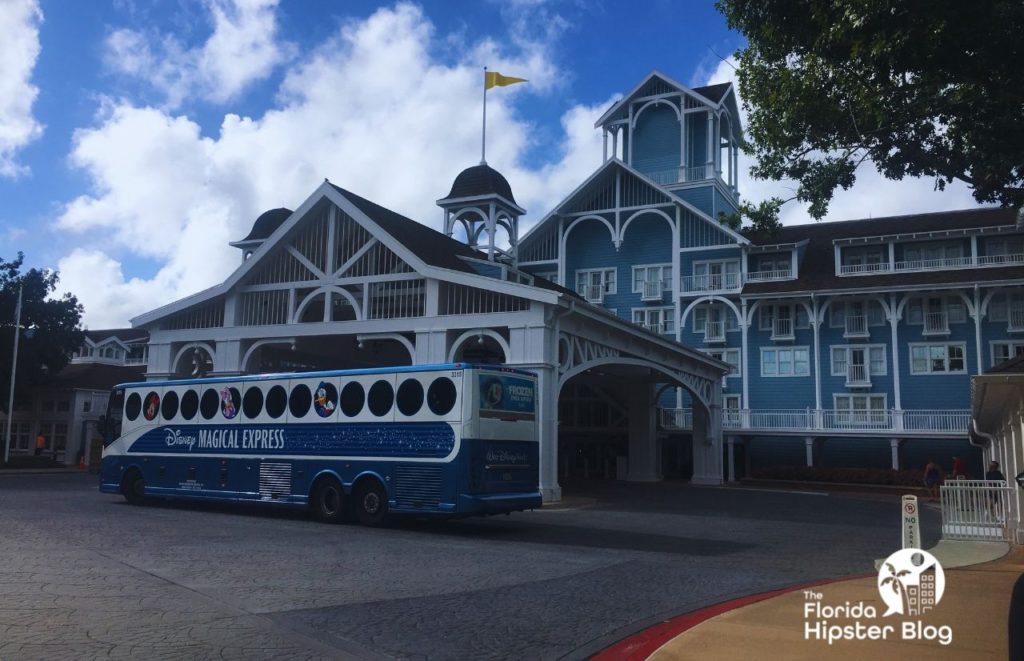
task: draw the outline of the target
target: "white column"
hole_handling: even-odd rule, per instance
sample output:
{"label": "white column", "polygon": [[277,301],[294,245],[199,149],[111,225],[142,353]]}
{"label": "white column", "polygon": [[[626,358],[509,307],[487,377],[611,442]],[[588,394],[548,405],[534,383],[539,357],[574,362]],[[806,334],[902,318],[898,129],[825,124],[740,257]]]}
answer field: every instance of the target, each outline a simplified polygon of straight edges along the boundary
{"label": "white column", "polygon": [[633,164],[633,130],[634,126],[633,113],[633,106],[630,104],[626,139],[626,143],[624,151],[624,156],[627,156],[626,161],[631,167]]}
{"label": "white column", "polygon": [[656,418],[656,411],[654,399],[654,386],[650,384],[636,384],[629,389],[628,402],[629,417],[628,426],[628,440],[629,452],[628,481],[658,481],[660,477],[660,457],[657,451]]}
{"label": "white column", "polygon": [[895,272],[895,242],[888,242],[888,250],[889,272]]}
{"label": "white column", "polygon": [[982,326],[983,318],[981,314],[981,300],[979,286],[975,285],[973,298],[974,312],[973,316],[975,323],[975,338],[977,366],[977,374],[984,374],[983,364],[982,335]]}
{"label": "white column", "polygon": [[734,452],[735,438],[734,436],[727,437],[728,459],[728,468],[727,477],[729,482],[735,482],[735,456]]}
{"label": "white column", "polygon": [[608,133],[607,129],[602,129],[603,147],[603,161],[608,161]]}
{"label": "white column", "polygon": [[425,364],[438,364],[447,362],[447,335],[445,330],[417,330],[415,336],[415,351],[414,364],[418,365]]}
{"label": "white column", "polygon": [[900,381],[901,367],[899,355],[898,330],[898,323],[901,315],[898,314],[898,302],[895,294],[890,294],[890,298],[889,302],[890,312],[889,321],[891,329],[891,347],[894,393],[894,408],[901,413],[895,414],[899,417],[894,421],[901,426],[902,420],[901,388]]}
{"label": "white column", "polygon": [[749,397],[749,379],[750,369],[748,363],[748,327],[747,301],[745,298],[741,300],[741,318],[740,322],[741,338],[741,359],[742,371],[741,375],[742,383],[742,409],[746,410],[750,408]]}
{"label": "white column", "polygon": [[561,488],[558,482],[558,444],[557,421],[558,399],[558,377],[557,368],[552,365],[530,368],[538,375],[538,434],[540,457],[540,488],[544,502],[556,502],[561,500]]}
{"label": "white column", "polygon": [[[812,299],[811,321],[813,334],[814,352],[815,356],[814,363],[815,395],[815,407],[817,411],[821,411],[822,407],[821,394],[821,374],[820,365],[821,361],[820,336],[820,322],[818,315],[817,301]],[[828,360],[831,361],[831,355]]]}
{"label": "white column", "polygon": [[890,439],[891,453],[891,464],[893,470],[899,470],[900,467],[899,462],[899,450],[901,442],[901,439],[895,438]]}
{"label": "white column", "polygon": [[687,158],[687,146],[686,123],[687,114],[683,110],[685,104],[682,100],[680,103],[680,115],[679,119],[680,127],[680,172],[679,181],[682,182],[686,181],[686,169],[688,165]]}
{"label": "white column", "polygon": [[977,265],[978,261],[978,248],[977,235],[971,235],[971,249],[972,265]]}
{"label": "white column", "polygon": [[814,466],[814,449],[815,437],[805,437],[805,448],[806,464],[809,468]]}
{"label": "white column", "polygon": [[717,485],[723,482],[721,413],[722,391],[721,384],[716,382],[712,389],[712,403],[706,407],[695,399],[693,409],[692,447],[693,457],[693,471],[691,484]]}
{"label": "white column", "polygon": [[708,108],[707,117],[707,154],[706,163],[707,169],[706,178],[710,178],[713,176],[715,163],[713,145],[715,136],[714,119],[714,114],[712,110]]}
{"label": "white column", "polygon": [[618,141],[619,127],[615,127],[615,128],[612,132],[612,157],[617,159],[618,155]]}

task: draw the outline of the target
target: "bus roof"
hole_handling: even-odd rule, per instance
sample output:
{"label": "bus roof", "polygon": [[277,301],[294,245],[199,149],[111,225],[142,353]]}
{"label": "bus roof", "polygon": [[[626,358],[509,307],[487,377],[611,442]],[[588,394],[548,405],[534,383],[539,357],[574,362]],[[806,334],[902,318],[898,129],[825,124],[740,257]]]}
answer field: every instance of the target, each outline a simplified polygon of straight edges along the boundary
{"label": "bus roof", "polygon": [[423,365],[317,371],[311,372],[289,372],[190,379],[133,382],[119,384],[114,388],[147,387],[169,385],[184,385],[252,381],[260,381],[290,378],[313,378],[343,376],[352,376],[372,374],[406,373],[445,370],[468,369],[483,369],[518,374],[535,377],[535,373],[502,365],[463,363],[444,363]]}

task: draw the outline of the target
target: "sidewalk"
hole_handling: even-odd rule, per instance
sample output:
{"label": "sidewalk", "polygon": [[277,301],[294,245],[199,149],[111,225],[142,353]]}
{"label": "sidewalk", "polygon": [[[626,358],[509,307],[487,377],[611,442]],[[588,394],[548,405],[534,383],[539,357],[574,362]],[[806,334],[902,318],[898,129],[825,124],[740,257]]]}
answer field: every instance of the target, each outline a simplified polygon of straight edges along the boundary
{"label": "sidewalk", "polygon": [[59,474],[78,473],[89,474],[88,467],[84,471],[77,466],[58,466],[56,467],[37,467],[15,468],[0,468],[0,476],[32,475],[49,474]]}
{"label": "sidewalk", "polygon": [[[999,549],[981,546],[975,549],[964,547],[933,550],[946,569],[946,589],[940,603],[923,617],[882,618],[886,608],[876,588],[877,575],[822,584],[813,588],[798,588],[747,597],[675,618],[623,641],[593,657],[602,661],[648,658],[659,661],[689,660],[750,660],[889,659],[935,661],[960,659],[1004,661],[1007,657],[1007,623],[1010,595],[1016,580],[1024,571],[1024,549],[1017,548],[997,560],[959,567],[971,555],[981,560]],[[811,589],[822,595],[821,604],[834,605],[863,603],[877,609],[878,618],[860,620],[866,624],[894,624],[897,631],[886,640],[839,640],[830,644],[825,640],[804,639],[805,606],[808,602],[803,591]],[[952,641],[947,647],[936,641],[902,640],[901,623],[919,620],[927,625],[952,627]],[[855,623],[856,619],[836,617],[828,624],[841,626]]]}

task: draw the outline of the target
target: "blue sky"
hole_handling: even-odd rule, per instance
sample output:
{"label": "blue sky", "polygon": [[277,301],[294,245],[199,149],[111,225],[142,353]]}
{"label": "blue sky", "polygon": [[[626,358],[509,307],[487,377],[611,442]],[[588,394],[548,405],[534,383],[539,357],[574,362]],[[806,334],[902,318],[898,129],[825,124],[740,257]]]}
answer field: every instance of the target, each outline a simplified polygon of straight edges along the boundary
{"label": "blue sky", "polygon": [[[5,0],[0,3],[0,34],[12,36],[0,51],[0,258],[24,251],[29,265],[60,269],[64,287],[81,297],[90,328],[126,325],[130,317],[221,281],[237,264],[240,256],[225,242],[242,237],[261,210],[299,205],[325,178],[437,228],[441,216],[433,201],[445,194],[456,173],[479,161],[480,69],[485,64],[505,74],[530,78],[529,84],[495,90],[488,99],[488,162],[507,175],[531,225],[600,164],[601,145],[592,123],[613,100],[655,69],[693,86],[729,80],[734,70],[722,60],[743,44],[709,2],[657,0],[640,3],[542,0],[397,3],[247,0],[117,0],[109,3],[36,0]],[[830,219],[974,206],[965,188],[934,194],[929,181],[887,183],[868,169],[854,191],[837,197]],[[780,184],[741,180],[741,194],[755,200],[779,190]],[[806,211],[793,205],[784,213],[784,223],[807,222]]]}

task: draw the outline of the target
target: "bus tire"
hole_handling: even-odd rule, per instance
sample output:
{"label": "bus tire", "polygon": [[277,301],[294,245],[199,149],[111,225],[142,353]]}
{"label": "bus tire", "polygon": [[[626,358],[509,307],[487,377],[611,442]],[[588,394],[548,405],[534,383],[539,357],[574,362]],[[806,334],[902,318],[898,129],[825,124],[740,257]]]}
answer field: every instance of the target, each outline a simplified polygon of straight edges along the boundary
{"label": "bus tire", "polygon": [[342,485],[337,479],[328,476],[320,478],[314,486],[310,502],[311,509],[316,519],[326,523],[339,523],[343,517],[345,496]]}
{"label": "bus tire", "polygon": [[388,518],[388,503],[386,490],[377,479],[367,478],[359,482],[355,490],[354,505],[355,516],[359,523],[369,526],[382,526]]}
{"label": "bus tire", "polygon": [[121,490],[127,502],[132,505],[139,505],[144,504],[146,498],[145,493],[145,481],[140,471],[135,468],[131,468],[125,475],[122,480]]}

